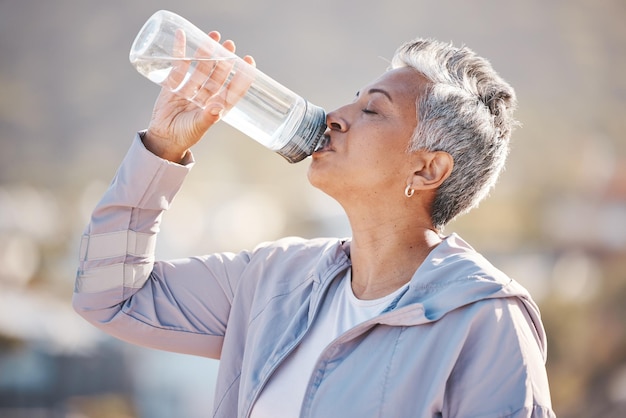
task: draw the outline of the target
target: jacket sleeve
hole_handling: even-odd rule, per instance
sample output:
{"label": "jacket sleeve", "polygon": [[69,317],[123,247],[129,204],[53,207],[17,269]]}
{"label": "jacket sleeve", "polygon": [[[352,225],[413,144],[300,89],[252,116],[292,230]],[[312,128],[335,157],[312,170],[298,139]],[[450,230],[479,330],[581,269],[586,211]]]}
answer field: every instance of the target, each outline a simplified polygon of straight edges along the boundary
{"label": "jacket sleeve", "polygon": [[170,205],[193,164],[192,156],[181,165],[162,160],[145,149],[138,133],[106,193],[97,205],[81,240],[79,266],[75,283],[73,302],[74,309],[89,322],[111,335],[131,343],[164,350],[219,358],[233,294],[234,283],[248,261],[247,254],[218,254],[166,262],[155,262],[154,257],[156,239],[162,214]]}

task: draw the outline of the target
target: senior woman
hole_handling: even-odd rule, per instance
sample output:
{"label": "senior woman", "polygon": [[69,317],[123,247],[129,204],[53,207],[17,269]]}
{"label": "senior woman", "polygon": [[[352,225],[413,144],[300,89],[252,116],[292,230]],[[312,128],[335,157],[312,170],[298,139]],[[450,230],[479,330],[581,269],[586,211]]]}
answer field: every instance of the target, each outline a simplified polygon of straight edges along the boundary
{"label": "senior woman", "polygon": [[[441,230],[452,219],[476,206],[492,187],[504,165],[513,124],[514,90],[494,72],[489,63],[469,50],[431,40],[413,40],[397,49],[390,69],[359,91],[352,102],[327,114],[326,145],[313,154],[308,173],[309,182],[338,201],[347,214],[353,234],[351,238],[283,239],[237,253],[220,253],[171,261],[154,261],[154,244],[163,211],[167,209],[194,161],[189,150],[220,117],[224,107],[216,102],[202,110],[166,91],[160,92],[148,130],[137,134],[109,189],[96,207],[82,240],[80,263],[73,302],[76,310],[91,323],[116,337],[143,346],[220,359],[213,415],[219,417],[553,417],[545,367],[546,338],[537,307],[525,289],[493,266],[455,233],[444,237]],[[234,51],[234,43],[226,40],[225,47]]]}

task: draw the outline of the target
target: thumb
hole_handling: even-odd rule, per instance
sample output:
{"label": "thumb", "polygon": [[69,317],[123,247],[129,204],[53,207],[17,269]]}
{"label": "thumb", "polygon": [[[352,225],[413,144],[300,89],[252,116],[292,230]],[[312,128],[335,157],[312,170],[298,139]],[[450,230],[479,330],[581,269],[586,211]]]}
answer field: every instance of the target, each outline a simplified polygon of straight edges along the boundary
{"label": "thumb", "polygon": [[221,116],[222,113],[224,109],[224,106],[220,103],[216,102],[208,105],[206,109],[211,115],[216,116]]}
{"label": "thumb", "polygon": [[220,120],[224,112],[224,106],[219,103],[211,103],[206,107],[202,113],[202,120],[203,128],[207,129]]}
{"label": "thumb", "polygon": [[224,106],[220,103],[211,103],[213,104],[209,104],[205,110],[208,114],[210,118],[215,119],[216,123],[222,116],[224,110]]}

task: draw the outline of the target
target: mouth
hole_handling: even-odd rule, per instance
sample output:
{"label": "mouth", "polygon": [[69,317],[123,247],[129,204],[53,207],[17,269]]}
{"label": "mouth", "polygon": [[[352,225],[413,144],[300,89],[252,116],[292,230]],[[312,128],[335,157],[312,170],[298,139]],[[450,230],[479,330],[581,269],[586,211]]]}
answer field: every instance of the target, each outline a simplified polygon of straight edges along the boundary
{"label": "mouth", "polygon": [[330,137],[328,134],[324,134],[317,144],[315,148],[314,152],[321,152],[330,150]]}

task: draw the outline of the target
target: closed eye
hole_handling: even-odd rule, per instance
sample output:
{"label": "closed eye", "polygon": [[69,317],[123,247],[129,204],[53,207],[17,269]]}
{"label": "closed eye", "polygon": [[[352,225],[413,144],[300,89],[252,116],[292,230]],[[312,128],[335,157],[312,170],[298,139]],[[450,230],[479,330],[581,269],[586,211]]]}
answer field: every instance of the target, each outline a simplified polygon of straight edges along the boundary
{"label": "closed eye", "polygon": [[377,112],[370,109],[364,108],[363,110],[362,108],[362,112],[366,114],[377,114]]}

